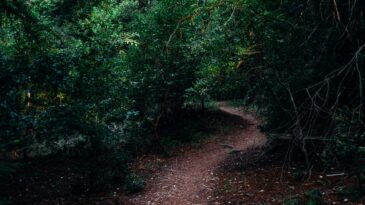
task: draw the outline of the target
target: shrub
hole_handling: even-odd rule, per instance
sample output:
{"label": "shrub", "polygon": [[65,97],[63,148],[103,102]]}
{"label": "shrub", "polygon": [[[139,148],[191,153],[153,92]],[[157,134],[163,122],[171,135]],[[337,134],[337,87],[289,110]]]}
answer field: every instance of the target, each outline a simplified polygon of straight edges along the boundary
{"label": "shrub", "polygon": [[351,175],[356,177],[358,182],[358,187],[360,191],[362,191],[364,182],[365,172],[365,123],[364,117],[357,112],[349,109],[343,109],[336,115],[336,124],[335,133],[333,138],[323,153],[323,159],[326,164],[331,165],[338,165],[347,172]]}
{"label": "shrub", "polygon": [[300,202],[298,198],[294,197],[295,198],[290,197],[290,198],[284,200],[283,205],[300,205]]}
{"label": "shrub", "polygon": [[306,193],[307,197],[307,200],[306,205],[322,205],[323,203],[322,195],[321,191],[317,189],[313,189]]}
{"label": "shrub", "polygon": [[133,194],[138,192],[142,190],[145,185],[145,180],[140,176],[136,174],[132,173],[126,176],[125,182],[124,189],[127,194]]}

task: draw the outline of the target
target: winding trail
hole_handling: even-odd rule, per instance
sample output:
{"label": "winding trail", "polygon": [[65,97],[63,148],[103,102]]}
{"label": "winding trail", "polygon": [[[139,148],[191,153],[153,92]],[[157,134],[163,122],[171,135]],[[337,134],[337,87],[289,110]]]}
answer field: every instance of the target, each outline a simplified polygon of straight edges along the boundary
{"label": "winding trail", "polygon": [[214,173],[219,166],[229,155],[232,146],[234,150],[246,150],[252,148],[263,146],[266,142],[266,137],[258,129],[259,120],[252,114],[244,112],[242,108],[234,108],[221,101],[219,104],[219,109],[224,112],[231,115],[235,115],[240,126],[230,134],[217,136],[204,142],[201,148],[197,148],[168,160],[163,168],[147,180],[147,186],[143,192],[128,199],[128,204],[139,205],[156,205],[160,204],[167,205],[188,205],[209,204],[211,191],[214,187],[214,183],[217,179]]}

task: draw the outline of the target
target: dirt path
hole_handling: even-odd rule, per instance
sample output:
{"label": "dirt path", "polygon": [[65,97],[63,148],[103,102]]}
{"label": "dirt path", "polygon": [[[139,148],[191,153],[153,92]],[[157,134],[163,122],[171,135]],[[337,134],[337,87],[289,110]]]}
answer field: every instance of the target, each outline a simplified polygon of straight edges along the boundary
{"label": "dirt path", "polygon": [[244,112],[243,109],[230,107],[223,103],[219,103],[220,110],[227,113],[238,116],[237,119],[242,124],[242,128],[233,132],[233,134],[218,136],[204,143],[201,148],[187,152],[168,160],[162,170],[154,174],[151,178],[147,180],[147,187],[143,192],[133,197],[128,200],[130,204],[141,205],[147,204],[156,205],[158,204],[177,205],[210,204],[210,194],[213,187],[214,183],[217,178],[214,174],[220,163],[224,161],[228,156],[231,149],[227,146],[221,145],[229,145],[238,150],[243,150],[254,147],[258,147],[264,145],[266,141],[266,137],[258,130],[257,126],[259,122],[253,115]]}

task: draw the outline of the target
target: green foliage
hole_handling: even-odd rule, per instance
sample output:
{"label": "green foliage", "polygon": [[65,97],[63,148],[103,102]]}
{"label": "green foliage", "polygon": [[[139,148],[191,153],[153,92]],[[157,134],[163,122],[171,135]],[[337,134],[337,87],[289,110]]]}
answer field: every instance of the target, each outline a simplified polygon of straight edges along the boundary
{"label": "green foliage", "polygon": [[[336,131],[336,135],[334,145],[335,151],[337,154],[339,160],[349,160],[353,156],[358,156],[355,158],[352,159],[360,162],[365,159],[365,151],[363,146],[365,145],[365,136],[364,129],[365,129],[363,117],[361,119],[361,114],[347,109],[348,110],[343,110],[339,114],[337,118]],[[353,163],[356,164],[356,162]]]}
{"label": "green foliage", "polygon": [[[352,175],[356,176],[360,190],[364,188],[363,187],[365,176],[365,135],[364,116],[359,113],[358,111],[349,109],[343,109],[338,112],[336,119],[336,131],[332,141],[323,152],[323,159],[325,163],[331,166],[335,163],[340,164],[342,168]],[[335,157],[335,160],[332,158]]]}
{"label": "green foliage", "polygon": [[307,197],[307,200],[306,205],[322,205],[323,203],[323,201],[322,196],[323,198],[321,191],[317,189],[313,189],[306,193]]}
{"label": "green foliage", "polygon": [[290,198],[292,197],[289,198],[284,200],[283,205],[300,205],[300,200],[297,198]]}
{"label": "green foliage", "polygon": [[126,193],[131,194],[138,192],[144,188],[145,183],[144,179],[140,176],[132,173],[126,176],[125,183],[124,188],[126,192]]}
{"label": "green foliage", "polygon": [[[123,31],[122,24],[116,24],[130,6],[126,0],[121,3],[114,1],[105,1],[93,8],[91,14],[87,16],[79,16],[78,13],[85,12],[82,5],[75,5],[75,14],[69,15],[68,21],[58,19],[53,11],[63,6],[61,2],[53,1],[46,5],[41,1],[35,1],[24,3],[5,1],[5,11],[8,11],[7,7],[14,8],[8,12],[2,13],[2,34],[1,55],[2,60],[1,79],[2,83],[1,96],[5,97],[1,104],[2,128],[1,139],[8,142],[12,139],[19,141],[23,146],[32,144],[32,141],[51,143],[80,134],[90,136],[98,133],[92,126],[102,127],[107,114],[122,107],[122,102],[116,103],[122,96],[116,94],[116,85],[121,83],[120,79],[120,63],[123,56],[123,46],[136,44],[131,35]],[[31,27],[36,31],[28,38],[29,31],[21,26],[23,24]],[[32,22],[20,16],[21,12],[31,15]],[[34,24],[39,27],[31,26]]]}
{"label": "green foliage", "polygon": [[192,111],[189,116],[186,114],[179,122],[175,122],[175,124],[167,124],[166,127],[161,133],[161,142],[164,146],[168,148],[172,148],[176,147],[185,143],[195,142],[195,143],[205,138],[214,131],[214,127],[219,125],[216,123],[210,127],[207,126],[208,122],[212,123],[214,116],[208,118],[209,114],[206,116],[194,116],[196,111]]}
{"label": "green foliage", "polygon": [[309,191],[305,194],[306,198],[304,200],[300,200],[299,197],[290,197],[284,200],[283,205],[320,205],[324,204],[323,201],[323,197],[321,191],[317,189],[314,189]]}
{"label": "green foliage", "polygon": [[296,169],[292,171],[292,174],[291,174],[295,181],[300,182],[304,179],[305,175],[304,171],[300,169]]}
{"label": "green foliage", "polygon": [[6,181],[4,180],[9,177],[16,172],[16,170],[20,165],[21,164],[13,163],[1,163],[0,166],[0,179],[2,179],[2,181]]}
{"label": "green foliage", "polygon": [[228,193],[233,191],[233,184],[231,179],[227,179],[224,184],[223,189],[224,192]]}
{"label": "green foliage", "polygon": [[11,203],[8,201],[8,200],[0,198],[0,205],[7,205]]}
{"label": "green foliage", "polygon": [[14,165],[13,161],[24,159],[34,159],[58,154],[62,156],[78,158],[85,161],[80,169],[89,172],[90,190],[101,189],[111,185],[116,178],[121,179],[125,173],[125,163],[131,160],[129,145],[129,136],[126,132],[123,121],[127,119],[131,103],[126,97],[125,93],[129,85],[126,81],[127,67],[124,63],[127,48],[138,46],[136,33],[126,31],[124,21],[128,21],[136,8],[136,3],[132,1],[105,0],[101,1],[37,1],[2,1],[0,12],[1,27],[0,32],[0,117],[0,176],[10,178],[18,167]]}
{"label": "green foliage", "polygon": [[354,201],[358,200],[363,196],[360,190],[356,188],[346,187],[341,186],[336,189],[336,194],[344,198],[349,198],[349,199]]}

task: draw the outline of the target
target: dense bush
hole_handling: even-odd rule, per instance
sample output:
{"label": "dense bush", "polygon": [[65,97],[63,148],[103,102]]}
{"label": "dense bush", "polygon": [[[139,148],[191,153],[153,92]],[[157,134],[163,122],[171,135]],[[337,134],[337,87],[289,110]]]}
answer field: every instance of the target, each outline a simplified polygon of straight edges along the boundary
{"label": "dense bush", "polygon": [[[122,22],[127,21],[133,13],[127,14],[137,8],[137,3],[130,1],[77,1],[20,1],[1,1],[0,6],[1,33],[0,42],[0,79],[1,83],[0,90],[0,123],[1,175],[6,175],[12,170],[8,164],[14,160],[33,159],[41,156],[58,155],[74,157],[82,159],[92,158],[93,166],[111,168],[115,171],[121,168],[120,163],[125,163],[125,159],[119,161],[118,156],[128,156],[128,149],[126,152],[124,146],[128,146],[128,136],[124,129],[133,123],[125,124],[121,122],[129,118],[130,101],[126,99],[125,93],[129,85],[125,81],[127,69],[124,64],[125,52],[129,47],[137,46],[134,34],[125,30]],[[95,179],[104,174],[95,173]],[[103,153],[111,153],[104,157]]]}
{"label": "dense bush", "polygon": [[327,144],[326,149],[322,152],[324,162],[328,167],[333,166],[342,167],[345,171],[357,178],[356,182],[357,180],[359,190],[364,190],[365,168],[365,133],[364,120],[363,116],[359,113],[355,111],[347,109],[342,109],[336,117],[336,122],[335,133]]}
{"label": "dense bush", "polygon": [[125,182],[125,184],[124,188],[126,192],[126,193],[131,194],[135,193],[141,190],[144,186],[145,182],[143,178],[142,177],[132,173],[132,174],[127,175]]}

